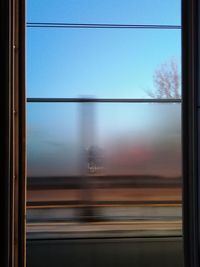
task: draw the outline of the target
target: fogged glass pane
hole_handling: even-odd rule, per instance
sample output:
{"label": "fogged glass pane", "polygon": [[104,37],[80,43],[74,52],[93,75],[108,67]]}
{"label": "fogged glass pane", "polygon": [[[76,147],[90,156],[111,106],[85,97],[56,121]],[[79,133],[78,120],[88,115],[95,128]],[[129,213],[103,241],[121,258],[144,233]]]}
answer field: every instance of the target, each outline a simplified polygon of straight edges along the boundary
{"label": "fogged glass pane", "polygon": [[105,173],[111,174],[140,175],[156,175],[164,177],[180,177],[181,173],[181,115],[180,104],[157,104],[154,103],[150,104],[101,104],[96,106],[97,116],[97,127],[96,136],[98,145],[105,153]]}
{"label": "fogged glass pane", "polygon": [[[84,174],[91,171],[97,174],[106,175],[146,175],[163,177],[181,177],[181,115],[180,104],[168,104],[164,103],[160,104],[139,103],[135,104],[104,103],[100,104],[88,103],[28,103],[28,176],[64,176]],[[84,166],[81,161],[85,161]]]}
{"label": "fogged glass pane", "polygon": [[79,160],[78,156],[80,149],[80,135],[79,114],[77,109],[77,105],[63,104],[62,103],[56,104],[35,104],[29,104],[27,110],[27,122],[28,132],[27,136],[28,140],[28,146],[27,150],[28,154],[28,176],[59,176],[76,174],[80,173],[79,166]]}
{"label": "fogged glass pane", "polygon": [[[36,235],[38,230],[46,237],[49,233],[58,231],[56,223],[54,228],[48,228],[49,222],[71,222],[63,226],[63,232],[68,237],[87,236],[93,232],[95,236],[113,234],[113,228],[116,235],[140,236],[165,235],[180,235],[181,229],[181,105],[177,103],[77,103],[28,103],[28,187],[27,198],[28,202],[27,221],[32,223],[37,222],[43,223],[44,229],[39,226],[32,224],[28,226],[29,234]],[[81,222],[98,221],[99,223],[88,228],[84,226]]]}
{"label": "fogged glass pane", "polygon": [[46,0],[27,0],[27,20],[30,22],[59,22],[82,23],[115,23],[138,24],[176,24],[180,25],[181,17],[181,1],[179,0],[170,1],[150,0],[94,0],[52,0],[50,1]]}
{"label": "fogged glass pane", "polygon": [[[163,68],[163,64],[173,61],[177,64],[177,73],[170,69],[176,76],[176,80],[169,81],[172,83],[177,82],[177,87],[180,92],[181,36],[180,30],[147,30],[125,29],[70,29],[28,28],[27,35],[27,85],[28,97],[79,97],[84,95],[100,98],[147,98],[152,97],[152,93],[159,91],[159,82],[155,83],[156,70]],[[164,69],[165,82],[167,83],[167,74]]]}

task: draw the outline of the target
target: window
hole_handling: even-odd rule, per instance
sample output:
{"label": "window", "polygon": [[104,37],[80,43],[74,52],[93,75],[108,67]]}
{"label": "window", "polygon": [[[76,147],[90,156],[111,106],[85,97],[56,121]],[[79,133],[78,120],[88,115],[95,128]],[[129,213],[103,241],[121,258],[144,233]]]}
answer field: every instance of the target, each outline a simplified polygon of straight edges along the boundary
{"label": "window", "polygon": [[[181,156],[181,90],[180,86],[181,46],[180,1],[162,3],[156,0],[156,5],[152,5],[152,1],[115,1],[105,1],[53,1],[47,5],[46,1],[28,1],[27,44],[27,86],[28,162],[28,201],[27,206],[28,238],[43,238],[112,237],[178,237],[181,241],[182,231],[182,220],[181,193],[182,189]],[[177,249],[179,258],[181,266],[181,252]]]}

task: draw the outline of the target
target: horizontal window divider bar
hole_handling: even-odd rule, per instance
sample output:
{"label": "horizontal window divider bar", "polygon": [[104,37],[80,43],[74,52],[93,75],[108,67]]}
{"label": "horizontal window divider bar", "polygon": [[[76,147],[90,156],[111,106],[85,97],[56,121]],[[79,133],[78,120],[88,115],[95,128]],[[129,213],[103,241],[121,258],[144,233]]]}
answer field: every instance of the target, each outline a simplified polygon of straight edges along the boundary
{"label": "horizontal window divider bar", "polygon": [[27,22],[26,26],[29,28],[107,28],[126,29],[165,29],[180,30],[182,26],[178,25],[169,25],[149,24],[107,24],[99,23],[95,24],[91,23],[87,24],[83,23],[64,23],[48,22],[44,23],[38,22],[33,23],[29,22]]}
{"label": "horizontal window divider bar", "polygon": [[182,176],[172,177],[155,176],[147,175],[109,175],[107,176],[81,176],[45,177],[27,177],[27,189],[35,191],[47,190],[51,189],[52,190],[63,189],[67,190],[73,189],[80,190],[84,190],[83,185],[85,179],[93,186],[100,189],[105,188],[141,188],[147,190],[150,188],[181,188],[182,184]]}
{"label": "horizontal window divider bar", "polygon": [[119,200],[97,201],[93,200],[95,201],[90,202],[90,206],[88,203],[84,204],[83,201],[79,200],[67,200],[69,201],[61,200],[56,201],[52,200],[48,200],[50,201],[27,201],[27,207],[30,208],[37,207],[38,209],[43,208],[41,209],[48,208],[48,206],[56,206],[56,205],[60,206],[61,209],[62,207],[63,206],[72,205],[80,207],[80,205],[84,207],[99,205],[105,206],[112,205],[138,205],[164,205],[181,205],[183,201],[179,200],[132,200]]}
{"label": "horizontal window divider bar", "polygon": [[149,99],[123,98],[115,98],[117,99],[111,98],[27,98],[27,102],[30,103],[66,103],[64,102],[71,103],[181,103],[181,99]]}

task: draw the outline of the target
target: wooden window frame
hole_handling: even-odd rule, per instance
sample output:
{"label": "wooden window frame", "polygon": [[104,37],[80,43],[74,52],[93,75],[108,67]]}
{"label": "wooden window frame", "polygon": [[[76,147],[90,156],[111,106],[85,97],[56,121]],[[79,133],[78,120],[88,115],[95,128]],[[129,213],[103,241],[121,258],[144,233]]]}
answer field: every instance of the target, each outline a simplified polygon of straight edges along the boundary
{"label": "wooden window frame", "polygon": [[21,267],[25,266],[26,257],[25,256],[25,224],[26,180],[26,143],[25,108],[26,104],[25,89],[25,0],[2,0],[0,6],[0,54],[1,61],[0,82],[1,86],[0,99],[0,123],[1,127],[0,148],[1,157],[0,166],[0,209],[1,213],[0,228],[0,237],[3,247],[0,252],[0,266],[5,267]]}

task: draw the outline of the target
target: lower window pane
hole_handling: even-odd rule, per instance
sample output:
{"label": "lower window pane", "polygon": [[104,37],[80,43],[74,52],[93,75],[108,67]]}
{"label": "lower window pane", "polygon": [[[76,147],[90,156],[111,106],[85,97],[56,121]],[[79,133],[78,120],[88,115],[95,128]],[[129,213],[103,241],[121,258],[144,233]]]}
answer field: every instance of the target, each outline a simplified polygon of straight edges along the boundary
{"label": "lower window pane", "polygon": [[[34,236],[34,231],[38,233],[37,223],[42,222],[46,230],[42,229],[43,235],[48,234],[52,231],[52,227],[47,226],[49,222],[55,222],[66,223],[63,230],[67,236],[75,236],[79,235],[88,236],[92,235],[97,236],[118,235],[127,236],[152,236],[156,235],[172,236],[181,234],[181,145],[181,105],[176,103],[46,103],[28,103],[28,206],[27,217],[29,234]],[[87,229],[86,225],[91,222],[95,223]],[[55,234],[57,225],[53,230]]]}

